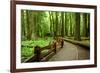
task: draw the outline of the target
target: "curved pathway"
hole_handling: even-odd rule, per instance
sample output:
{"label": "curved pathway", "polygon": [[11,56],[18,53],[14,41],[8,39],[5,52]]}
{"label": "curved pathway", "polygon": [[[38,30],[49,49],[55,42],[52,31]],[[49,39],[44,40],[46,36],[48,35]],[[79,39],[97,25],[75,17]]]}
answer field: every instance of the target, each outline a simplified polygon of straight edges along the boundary
{"label": "curved pathway", "polygon": [[51,61],[61,61],[74,60],[80,60],[89,59],[89,50],[85,49],[85,48],[78,46],[68,42],[64,42],[64,45],[62,49],[61,47],[61,50],[54,55],[50,60]]}

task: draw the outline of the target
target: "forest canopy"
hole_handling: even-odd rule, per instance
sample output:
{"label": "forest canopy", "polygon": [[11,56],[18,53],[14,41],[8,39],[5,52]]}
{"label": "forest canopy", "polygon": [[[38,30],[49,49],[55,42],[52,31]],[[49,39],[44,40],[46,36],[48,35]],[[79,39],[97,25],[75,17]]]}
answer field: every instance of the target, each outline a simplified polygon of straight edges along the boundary
{"label": "forest canopy", "polygon": [[21,39],[24,40],[30,40],[38,38],[44,38],[48,36],[49,37],[54,37],[58,36],[67,37],[73,37],[74,40],[81,40],[81,37],[89,37],[90,35],[90,13],[82,13],[72,12],[68,12],[52,11],[44,11],[28,10],[21,10]]}

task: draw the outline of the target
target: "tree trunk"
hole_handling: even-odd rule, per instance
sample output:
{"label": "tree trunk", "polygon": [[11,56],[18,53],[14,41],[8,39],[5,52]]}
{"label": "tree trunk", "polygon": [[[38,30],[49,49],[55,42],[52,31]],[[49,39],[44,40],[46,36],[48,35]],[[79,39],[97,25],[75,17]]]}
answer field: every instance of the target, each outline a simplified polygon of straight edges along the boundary
{"label": "tree trunk", "polygon": [[68,29],[67,26],[68,28],[67,17],[67,11],[65,14],[65,35],[68,36]]}
{"label": "tree trunk", "polygon": [[76,13],[75,16],[76,14],[75,21],[76,21],[75,28],[74,36],[74,40],[76,40],[80,41],[81,40],[80,35],[80,13]]}
{"label": "tree trunk", "polygon": [[87,34],[89,38],[90,36],[90,14],[87,14],[88,24],[87,22],[88,26],[87,33],[89,34]]}
{"label": "tree trunk", "polygon": [[61,34],[63,38],[64,36],[64,12],[61,13],[62,21],[62,25]]}
{"label": "tree trunk", "polygon": [[86,37],[87,35],[87,14],[85,13],[83,13],[83,37]]}

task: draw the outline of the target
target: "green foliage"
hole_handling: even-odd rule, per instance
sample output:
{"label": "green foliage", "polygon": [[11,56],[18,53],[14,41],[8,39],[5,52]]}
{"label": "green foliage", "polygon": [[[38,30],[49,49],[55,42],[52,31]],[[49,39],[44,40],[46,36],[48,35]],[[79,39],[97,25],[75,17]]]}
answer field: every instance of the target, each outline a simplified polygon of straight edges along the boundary
{"label": "green foliage", "polygon": [[21,50],[21,62],[25,62],[23,61],[32,55],[34,55],[33,51],[35,50],[32,48],[26,47],[22,47]]}
{"label": "green foliage", "polygon": [[[21,50],[21,60],[22,62],[29,57],[33,55],[34,55],[34,47],[38,45],[38,46],[43,47],[49,45],[49,43],[54,39],[50,37],[46,38],[48,39],[40,38],[36,39],[38,40],[33,40],[27,41],[29,40],[25,41],[22,41],[21,47],[22,45]],[[44,50],[42,53],[43,57],[46,53],[47,55],[48,50]]]}
{"label": "green foliage", "polygon": [[21,45],[24,46],[28,47],[27,46],[33,47],[37,45],[41,47],[48,45],[50,42],[51,41],[54,39],[52,37],[48,37],[46,38],[39,38],[35,40],[30,40],[22,41]]}

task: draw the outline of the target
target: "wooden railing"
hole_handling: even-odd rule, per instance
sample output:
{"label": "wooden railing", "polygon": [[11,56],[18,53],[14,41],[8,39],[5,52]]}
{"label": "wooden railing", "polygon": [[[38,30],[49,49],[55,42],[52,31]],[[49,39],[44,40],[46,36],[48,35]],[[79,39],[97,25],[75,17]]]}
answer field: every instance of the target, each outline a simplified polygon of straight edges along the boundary
{"label": "wooden railing", "polygon": [[[24,61],[27,62],[36,62],[47,61],[55,54],[59,51],[59,49],[63,48],[64,42],[64,41],[61,37],[57,37],[53,42],[48,45],[44,47],[36,46],[34,48],[34,54],[36,55],[32,56],[26,60]],[[49,52],[45,52],[47,53],[43,55],[42,51],[43,52],[45,50],[46,50]]]}

